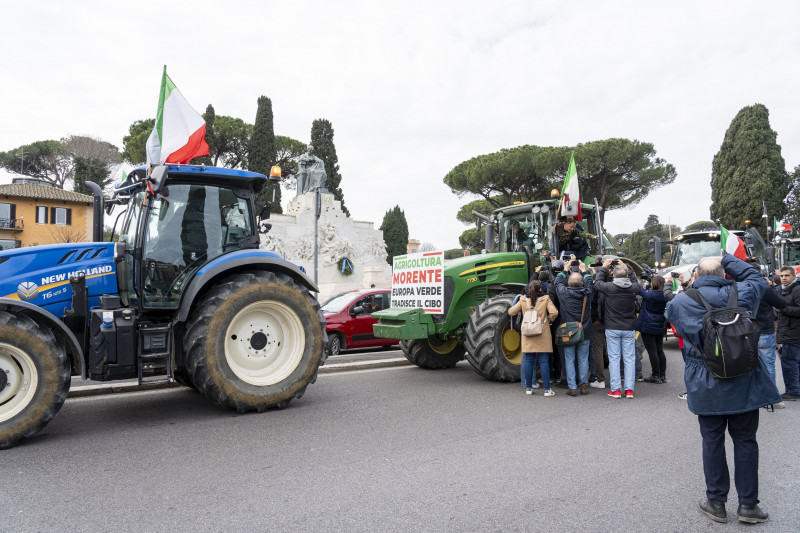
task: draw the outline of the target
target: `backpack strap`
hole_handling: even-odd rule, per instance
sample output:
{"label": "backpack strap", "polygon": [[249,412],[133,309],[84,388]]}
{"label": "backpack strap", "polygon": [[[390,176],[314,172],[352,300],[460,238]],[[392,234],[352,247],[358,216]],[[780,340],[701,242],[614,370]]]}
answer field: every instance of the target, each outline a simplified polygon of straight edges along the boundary
{"label": "backpack strap", "polygon": [[728,303],[727,306],[730,308],[734,307],[738,307],[738,290],[737,283],[733,282],[730,287]]}
{"label": "backpack strap", "polygon": [[708,312],[714,310],[707,301],[703,298],[698,289],[694,288],[684,290],[685,294],[695,301],[699,303],[705,307]]}

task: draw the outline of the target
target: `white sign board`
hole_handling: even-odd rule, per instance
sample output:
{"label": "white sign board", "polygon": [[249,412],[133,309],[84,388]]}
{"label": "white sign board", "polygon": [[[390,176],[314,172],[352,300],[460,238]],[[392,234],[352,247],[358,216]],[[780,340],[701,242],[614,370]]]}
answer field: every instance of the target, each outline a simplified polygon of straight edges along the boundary
{"label": "white sign board", "polygon": [[393,257],[391,307],[408,308],[422,308],[427,314],[442,314],[444,310],[444,261],[443,252],[428,252]]}

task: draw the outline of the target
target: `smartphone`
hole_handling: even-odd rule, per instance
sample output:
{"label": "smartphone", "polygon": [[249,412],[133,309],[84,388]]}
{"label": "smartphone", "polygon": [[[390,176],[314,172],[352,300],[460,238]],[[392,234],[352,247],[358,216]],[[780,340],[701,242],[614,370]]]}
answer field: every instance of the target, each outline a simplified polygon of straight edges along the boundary
{"label": "smartphone", "polygon": [[671,276],[674,278],[678,278],[680,277],[680,273],[672,271]]}
{"label": "smartphone", "polygon": [[580,265],[580,261],[578,260],[572,260],[571,262],[571,266],[576,267],[578,267]]}

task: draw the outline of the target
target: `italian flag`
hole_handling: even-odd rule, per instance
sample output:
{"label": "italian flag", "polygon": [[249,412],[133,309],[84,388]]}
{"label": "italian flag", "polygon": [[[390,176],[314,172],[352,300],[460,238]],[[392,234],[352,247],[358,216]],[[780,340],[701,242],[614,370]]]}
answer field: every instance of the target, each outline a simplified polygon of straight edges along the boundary
{"label": "italian flag", "polygon": [[746,260],[746,253],[744,243],[744,241],[734,234],[728,231],[727,229],[720,225],[721,237],[721,248],[727,252],[734,255],[741,260]]}
{"label": "italian flag", "polygon": [[792,232],[792,225],[785,223],[779,223],[774,216],[774,221],[773,230],[774,234],[781,232]]}
{"label": "italian flag", "polygon": [[188,103],[168,75],[164,66],[161,84],[155,127],[146,144],[147,160],[148,166],[169,163],[187,164],[194,158],[209,154],[209,147],[205,140],[206,125],[204,119]]}
{"label": "italian flag", "polygon": [[578,206],[578,210],[574,218],[579,221],[583,220],[580,202],[579,186],[576,167],[574,159],[574,151],[571,155],[570,163],[561,193],[562,194],[561,213],[564,214],[566,210],[567,202],[572,201],[576,201]]}

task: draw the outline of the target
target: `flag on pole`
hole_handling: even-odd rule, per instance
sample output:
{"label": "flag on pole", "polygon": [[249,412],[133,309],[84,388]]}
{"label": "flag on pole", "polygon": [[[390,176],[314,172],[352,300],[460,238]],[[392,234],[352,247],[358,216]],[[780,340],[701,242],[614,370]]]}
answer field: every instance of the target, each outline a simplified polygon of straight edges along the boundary
{"label": "flag on pole", "polygon": [[147,161],[148,166],[169,163],[187,164],[194,158],[209,154],[209,147],[205,140],[206,125],[203,117],[191,107],[166,73],[166,66],[164,66],[159,96],[155,127],[146,143]]}
{"label": "flag on pole", "polygon": [[785,223],[779,223],[774,216],[774,220],[773,231],[775,235],[779,232],[792,232],[792,225]]}
{"label": "flag on pole", "polygon": [[582,221],[582,212],[580,204],[580,199],[579,186],[576,167],[574,159],[574,152],[572,152],[570,161],[566,177],[561,191],[562,197],[562,201],[560,211],[564,215],[566,212],[567,202],[577,202],[577,214],[574,216],[575,220]]}
{"label": "flag on pole", "polygon": [[734,255],[740,259],[745,260],[746,256],[744,241],[737,236],[736,235],[720,225],[721,239],[721,249],[729,253]]}

